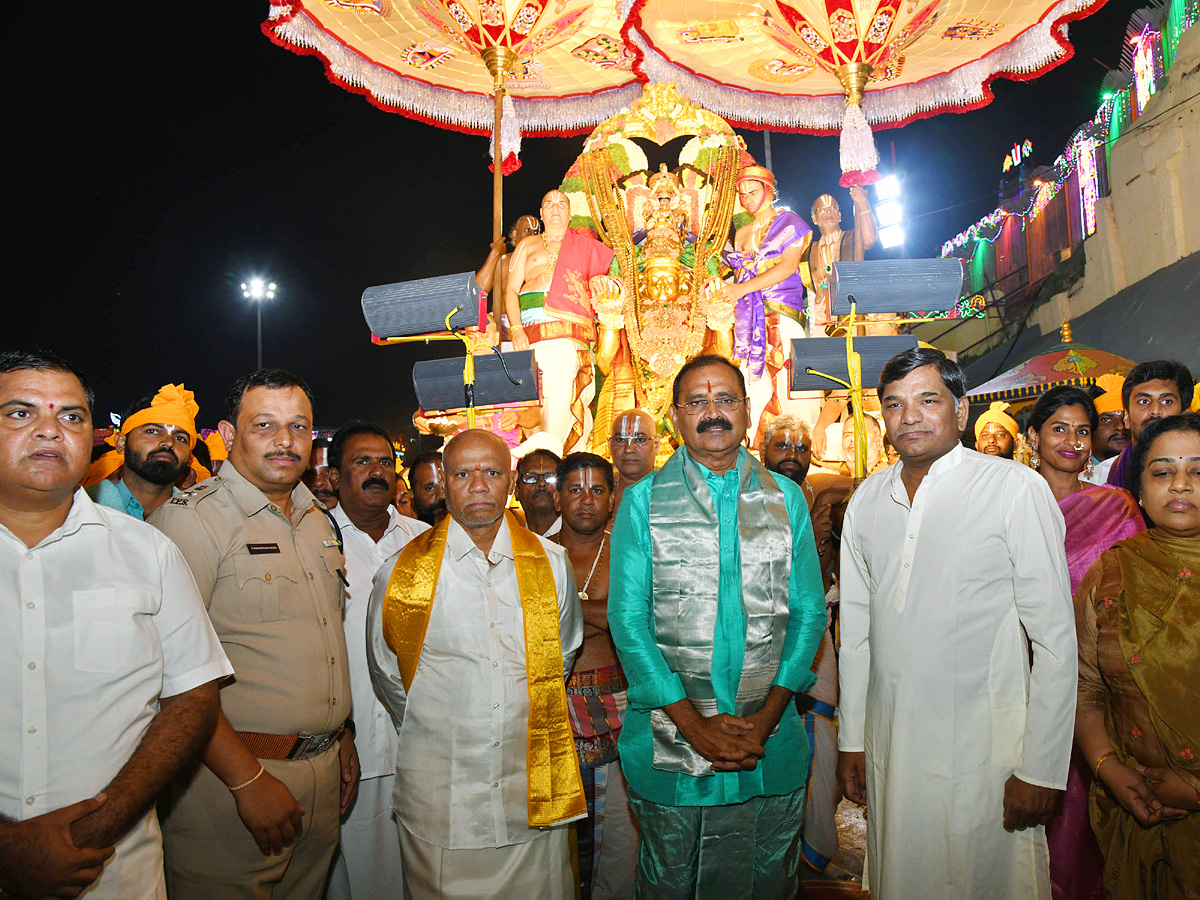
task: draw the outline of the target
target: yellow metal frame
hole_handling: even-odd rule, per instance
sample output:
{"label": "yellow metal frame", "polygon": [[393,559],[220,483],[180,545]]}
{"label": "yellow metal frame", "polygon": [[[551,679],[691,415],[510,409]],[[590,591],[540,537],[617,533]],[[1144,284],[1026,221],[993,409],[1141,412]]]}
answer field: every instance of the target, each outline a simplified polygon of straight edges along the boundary
{"label": "yellow metal frame", "polygon": [[[863,410],[863,392],[861,372],[861,356],[853,348],[853,337],[856,324],[856,303],[851,299],[851,310],[847,323],[846,339],[849,382],[843,380],[830,374],[807,368],[808,373],[826,378],[848,389],[853,410],[853,424],[855,436],[854,483],[855,488],[866,478],[866,466],[867,450],[865,430],[865,414]],[[872,324],[881,324],[878,320]]]}
{"label": "yellow metal frame", "polygon": [[468,428],[474,428],[476,410],[473,397],[473,388],[475,377],[475,350],[482,346],[491,344],[481,333],[457,332],[451,331],[450,320],[460,309],[455,309],[448,314],[445,321],[448,332],[404,337],[377,338],[375,343],[382,345],[438,341],[462,341],[466,348],[463,372],[463,385],[472,389],[468,391],[470,402],[466,409]]}

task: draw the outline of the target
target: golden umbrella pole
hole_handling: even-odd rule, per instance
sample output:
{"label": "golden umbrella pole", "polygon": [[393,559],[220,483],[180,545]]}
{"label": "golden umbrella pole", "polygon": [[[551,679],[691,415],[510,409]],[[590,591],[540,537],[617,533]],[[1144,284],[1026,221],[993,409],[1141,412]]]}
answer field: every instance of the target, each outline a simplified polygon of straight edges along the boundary
{"label": "golden umbrella pole", "polygon": [[503,98],[505,94],[505,77],[517,59],[516,54],[511,48],[494,46],[483,50],[481,54],[484,63],[493,79],[495,104],[493,143],[494,152],[493,165],[493,241],[500,239],[503,233],[502,210],[503,206],[502,171],[503,152],[501,142],[502,108]]}

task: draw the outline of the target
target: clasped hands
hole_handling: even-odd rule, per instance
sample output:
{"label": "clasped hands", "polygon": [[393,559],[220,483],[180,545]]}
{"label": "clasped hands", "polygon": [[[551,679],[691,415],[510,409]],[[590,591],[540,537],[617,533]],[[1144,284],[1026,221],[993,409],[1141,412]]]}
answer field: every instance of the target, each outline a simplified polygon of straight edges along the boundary
{"label": "clasped hands", "polygon": [[719,772],[753,770],[764,755],[766,739],[778,723],[778,714],[773,711],[773,706],[767,705],[755,713],[745,716],[736,716],[722,713],[708,717],[702,716],[688,700],[684,699],[665,708],[682,737],[703,757],[709,761],[713,770]]}

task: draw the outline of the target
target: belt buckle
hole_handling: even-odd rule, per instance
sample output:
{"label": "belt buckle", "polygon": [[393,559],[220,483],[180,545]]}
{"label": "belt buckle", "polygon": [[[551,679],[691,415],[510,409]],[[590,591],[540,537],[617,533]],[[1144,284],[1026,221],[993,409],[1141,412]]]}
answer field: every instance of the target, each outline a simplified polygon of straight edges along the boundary
{"label": "belt buckle", "polygon": [[312,736],[310,744],[306,751],[308,756],[317,756],[324,752],[333,742],[338,732],[332,732],[327,734],[319,736]]}
{"label": "belt buckle", "polygon": [[308,751],[315,736],[310,734],[301,734],[296,735],[296,739],[286,758],[289,760],[294,760],[303,759]]}

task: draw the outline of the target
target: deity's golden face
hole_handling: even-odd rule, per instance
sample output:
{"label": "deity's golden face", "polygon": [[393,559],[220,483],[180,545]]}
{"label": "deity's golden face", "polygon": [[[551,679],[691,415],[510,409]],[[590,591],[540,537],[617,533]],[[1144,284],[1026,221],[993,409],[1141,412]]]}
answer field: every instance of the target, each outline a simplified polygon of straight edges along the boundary
{"label": "deity's golden face", "polygon": [[677,270],[673,268],[648,269],[646,276],[646,292],[650,299],[661,302],[667,302],[678,296],[680,292],[680,284]]}

